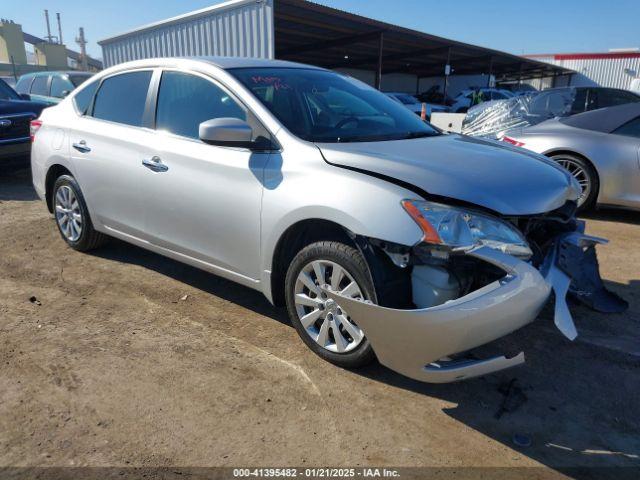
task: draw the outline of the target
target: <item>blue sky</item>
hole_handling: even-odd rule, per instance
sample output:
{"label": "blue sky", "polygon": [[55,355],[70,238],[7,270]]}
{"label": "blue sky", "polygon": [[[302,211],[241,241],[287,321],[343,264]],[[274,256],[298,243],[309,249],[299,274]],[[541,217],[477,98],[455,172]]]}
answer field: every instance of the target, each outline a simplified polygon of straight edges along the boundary
{"label": "blue sky", "polygon": [[[534,1],[492,0],[357,0],[318,0],[319,3],[437,35],[514,53],[584,52],[605,51],[611,48],[640,47],[640,0],[538,0]],[[46,32],[43,10],[47,8],[52,19],[52,27],[56,35],[55,12],[61,12],[64,41],[70,48],[78,49],[74,42],[78,27],[83,26],[89,42],[88,51],[94,57],[102,57],[96,41],[138,26],[215,4],[221,2],[214,0],[110,0],[99,2],[88,0],[3,0],[0,15],[22,24],[24,30],[35,35],[44,36]]]}

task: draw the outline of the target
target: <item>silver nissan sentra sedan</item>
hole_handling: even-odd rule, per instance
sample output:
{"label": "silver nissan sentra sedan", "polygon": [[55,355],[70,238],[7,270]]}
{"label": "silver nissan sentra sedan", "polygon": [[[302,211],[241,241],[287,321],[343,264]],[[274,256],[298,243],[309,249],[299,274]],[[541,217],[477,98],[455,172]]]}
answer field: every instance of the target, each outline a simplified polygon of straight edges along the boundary
{"label": "silver nissan sentra sedan", "polygon": [[32,167],[34,187],[54,216],[62,238],[75,250],[88,251],[115,237],[261,291],[275,305],[286,305],[291,321],[305,343],[319,356],[341,367],[359,367],[375,359],[406,376],[429,382],[448,382],[482,375],[523,363],[524,355],[469,359],[468,352],[532,322],[555,291],[555,324],[571,339],[577,334],[566,300],[568,294],[601,311],[621,311],[625,302],[606,291],[598,273],[594,245],[604,240],[588,236],[574,214],[580,187],[568,173],[543,157],[503,144],[441,133],[393,100],[353,78],[314,67],[287,62],[236,58],[149,59],[115,66],[100,73],[32,123]]}

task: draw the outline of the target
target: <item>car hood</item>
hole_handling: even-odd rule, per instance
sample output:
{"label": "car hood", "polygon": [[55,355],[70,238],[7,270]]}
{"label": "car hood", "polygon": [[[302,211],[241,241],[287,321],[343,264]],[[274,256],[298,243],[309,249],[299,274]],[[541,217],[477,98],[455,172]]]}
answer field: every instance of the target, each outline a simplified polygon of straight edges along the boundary
{"label": "car hood", "polygon": [[397,180],[405,184],[410,184],[431,195],[450,198],[484,207],[504,215],[529,215],[547,212],[561,207],[569,200],[576,200],[579,194],[579,186],[570,175],[550,160],[540,155],[496,142],[452,134],[414,139],[380,142],[332,144],[318,144],[325,160],[332,165],[354,169]]}

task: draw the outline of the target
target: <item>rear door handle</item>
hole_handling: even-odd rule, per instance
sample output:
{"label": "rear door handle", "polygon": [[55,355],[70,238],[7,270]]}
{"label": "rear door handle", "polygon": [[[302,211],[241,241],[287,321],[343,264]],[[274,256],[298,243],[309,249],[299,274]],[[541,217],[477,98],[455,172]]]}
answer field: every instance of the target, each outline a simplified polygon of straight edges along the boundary
{"label": "rear door handle", "polygon": [[159,156],[154,156],[150,159],[142,159],[142,165],[146,167],[155,172],[166,172],[169,167],[162,163],[162,162]]}
{"label": "rear door handle", "polygon": [[87,153],[91,151],[91,148],[88,147],[85,140],[81,140],[80,142],[72,144],[73,148],[82,153]]}

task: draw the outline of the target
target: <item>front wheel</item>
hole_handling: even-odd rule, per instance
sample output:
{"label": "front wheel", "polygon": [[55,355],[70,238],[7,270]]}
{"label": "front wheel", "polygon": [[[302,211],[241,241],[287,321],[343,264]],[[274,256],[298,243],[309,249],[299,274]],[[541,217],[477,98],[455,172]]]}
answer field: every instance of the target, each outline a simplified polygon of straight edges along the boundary
{"label": "front wheel", "polygon": [[320,286],[326,284],[331,286],[332,290],[353,298],[359,298],[376,302],[375,291],[367,265],[361,253],[352,247],[341,243],[328,241],[314,243],[301,250],[294,258],[288,269],[285,281],[287,310],[292,323],[305,344],[320,357],[343,368],[356,368],[370,363],[375,357],[370,344],[355,321],[332,300],[323,293]]}

